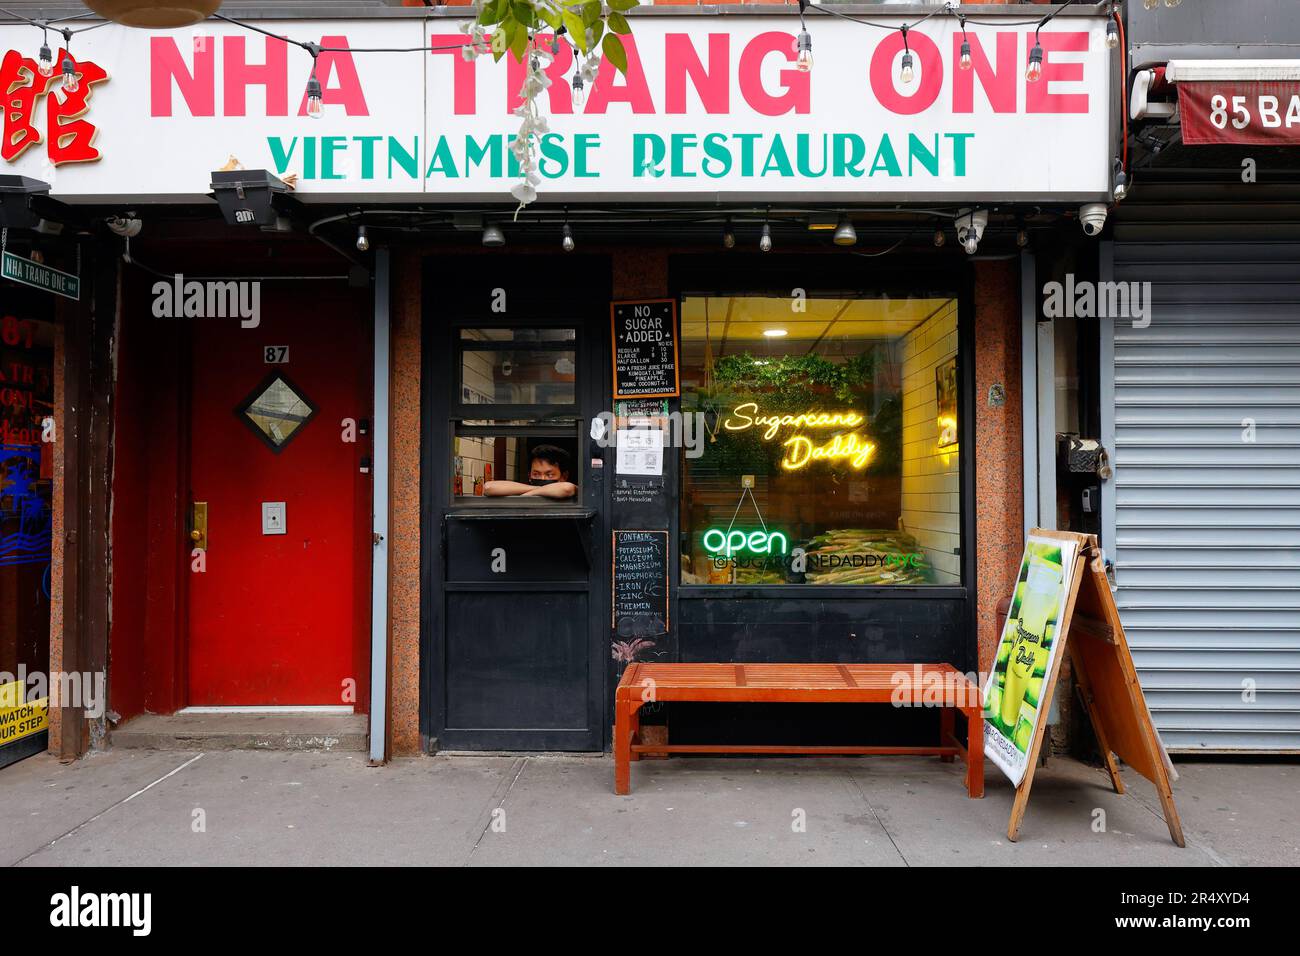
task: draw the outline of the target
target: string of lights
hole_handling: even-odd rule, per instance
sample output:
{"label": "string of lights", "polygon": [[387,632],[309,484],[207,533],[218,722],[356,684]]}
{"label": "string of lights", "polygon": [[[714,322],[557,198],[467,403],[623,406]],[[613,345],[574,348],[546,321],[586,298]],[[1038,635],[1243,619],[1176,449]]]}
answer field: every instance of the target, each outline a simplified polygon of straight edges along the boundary
{"label": "string of lights", "polygon": [[38,71],[45,80],[52,77],[54,72],[53,55],[48,42],[48,33],[52,29],[63,37],[64,55],[60,64],[63,87],[69,93],[78,92],[80,80],[75,61],[70,54],[72,36],[108,25],[110,21],[105,21],[76,29],[69,27],[59,27],[54,24],[72,22],[96,15],[91,13],[56,19],[33,19],[0,7],[0,12],[42,30],[43,40],[38,55]]}
{"label": "string of lights", "polygon": [[[796,69],[807,74],[813,70],[812,39],[805,16],[811,11],[858,25],[890,32],[899,31],[903,49],[897,78],[904,86],[916,82],[915,59],[908,39],[910,31],[938,16],[954,17],[962,34],[958,68],[966,72],[972,69],[972,47],[966,30],[968,24],[994,26],[1034,26],[1034,39],[1025,70],[1025,82],[1036,83],[1042,81],[1044,53],[1039,32],[1069,7],[1084,0],[1064,0],[1040,18],[1016,20],[970,16],[949,1],[917,19],[900,25],[856,17],[829,5],[816,5],[807,0],[798,0],[799,32],[793,44]],[[321,53],[373,54],[397,54],[460,50],[467,60],[487,52],[489,45],[481,27],[469,27],[466,40],[453,45],[398,47],[336,47],[294,38],[218,12],[210,18],[298,47],[312,57],[312,67],[306,86],[306,115],[317,119],[323,116],[323,90],[317,74],[317,61]],[[64,24],[94,16],[93,12],[57,19],[34,19],[0,7],[0,13],[42,30],[44,37],[38,58],[38,70],[45,79],[53,75],[53,59],[47,36],[51,29],[63,36],[64,54],[60,64],[63,86],[69,92],[77,92],[79,81],[76,64],[69,49],[73,35],[108,25],[109,20],[74,29]],[[545,53],[552,61],[562,41],[570,46],[576,63],[582,55],[562,26],[550,36],[547,51],[540,48],[540,30],[532,30],[526,50],[531,79],[538,73],[537,53]],[[573,71],[571,92],[575,108],[582,109],[586,83],[594,80],[596,71],[588,61]],[[1116,0],[1110,0],[1104,44],[1112,50],[1121,45],[1123,29]],[[1127,142],[1115,160],[1113,198],[1120,201],[1127,192]],[[521,201],[521,208],[536,197],[526,174],[524,182],[513,191]],[[524,116],[526,129],[521,129],[521,140],[531,141],[534,129],[544,132],[544,122]],[[530,84],[534,96],[550,83]],[[1146,10],[1158,6],[1161,0],[1143,0]],[[1167,8],[1178,6],[1182,0],[1162,0]],[[520,150],[528,150],[528,144],[519,144]],[[770,244],[770,232],[763,237]]]}
{"label": "string of lights", "polygon": [[[42,29],[55,23],[72,22],[99,16],[92,12],[88,12],[67,17],[43,19],[39,18],[31,18],[24,15],[10,11],[4,8],[0,8],[0,12],[14,19],[22,21]],[[72,32],[79,32],[107,25],[110,21],[106,21]]]}
{"label": "string of lights", "polygon": [[[1035,43],[1029,54],[1026,72],[1027,82],[1038,82],[1042,76],[1043,52],[1038,32],[1067,8],[1081,0],[1065,0],[1043,16],[1030,20],[987,19],[967,15],[949,1],[916,20],[899,26],[853,16],[831,6],[815,5],[806,0],[798,0],[800,31],[795,41],[796,67],[802,72],[810,72],[813,66],[812,39],[806,23],[806,12],[811,11],[859,25],[900,33],[903,41],[903,55],[900,62],[899,79],[904,85],[915,82],[915,61],[908,42],[908,32],[937,16],[950,16],[956,18],[963,35],[959,64],[959,69],[968,70],[972,67],[970,44],[966,34],[966,25],[1035,26]],[[322,113],[320,83],[316,76],[315,63],[321,53],[424,53],[433,50],[463,49],[466,44],[437,47],[329,47],[274,32],[239,19],[218,13],[211,18],[300,47],[312,56],[313,66],[307,85],[308,114],[317,118]],[[53,27],[54,20],[37,20],[0,8],[0,12],[46,31],[52,28],[64,35],[66,44],[73,34],[107,24],[101,23],[77,30]],[[1107,23],[1106,46],[1113,49],[1119,42],[1117,20],[1113,15]],[[558,50],[558,42],[567,42],[576,54],[580,51],[564,35],[562,26],[551,40],[552,52]],[[572,82],[574,96],[581,98],[585,93],[582,72],[576,72]],[[52,64],[44,55],[48,47],[43,46],[41,64],[50,64],[50,72],[41,71],[44,76],[52,75]],[[1161,0],[1142,0],[1148,10],[1158,5]],[[1163,0],[1167,7],[1177,6],[1182,0]],[[69,55],[62,64],[67,83]],[[81,19],[92,14],[86,14],[65,20]]]}
{"label": "string of lights", "polygon": [[320,53],[425,53],[440,50],[462,49],[463,44],[441,46],[395,47],[336,47],[324,46],[311,41],[301,41],[222,14],[213,14],[211,18],[223,21],[247,30],[296,46],[310,54],[312,58],[312,67],[306,87],[306,112],[309,117],[318,119],[323,116],[323,91],[316,72],[317,61]]}

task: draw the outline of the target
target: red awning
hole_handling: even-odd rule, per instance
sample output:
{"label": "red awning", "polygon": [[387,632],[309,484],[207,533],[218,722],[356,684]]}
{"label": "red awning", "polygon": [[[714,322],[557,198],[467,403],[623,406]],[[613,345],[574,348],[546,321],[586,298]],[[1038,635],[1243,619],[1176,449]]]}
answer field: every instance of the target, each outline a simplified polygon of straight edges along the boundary
{"label": "red awning", "polygon": [[1178,88],[1183,144],[1188,145],[1231,144],[1272,145],[1294,145],[1300,143],[1300,60],[1171,60],[1165,70],[1165,80]]}

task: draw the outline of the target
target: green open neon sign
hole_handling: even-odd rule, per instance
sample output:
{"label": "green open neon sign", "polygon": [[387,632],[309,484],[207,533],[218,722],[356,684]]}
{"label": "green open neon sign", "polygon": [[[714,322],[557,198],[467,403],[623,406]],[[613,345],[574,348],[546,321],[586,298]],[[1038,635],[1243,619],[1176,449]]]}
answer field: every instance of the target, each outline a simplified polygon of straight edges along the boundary
{"label": "green open neon sign", "polygon": [[753,531],[747,532],[736,529],[723,530],[712,527],[703,534],[703,546],[709,553],[729,558],[742,551],[757,554],[786,554],[788,550],[788,539],[782,532]]}

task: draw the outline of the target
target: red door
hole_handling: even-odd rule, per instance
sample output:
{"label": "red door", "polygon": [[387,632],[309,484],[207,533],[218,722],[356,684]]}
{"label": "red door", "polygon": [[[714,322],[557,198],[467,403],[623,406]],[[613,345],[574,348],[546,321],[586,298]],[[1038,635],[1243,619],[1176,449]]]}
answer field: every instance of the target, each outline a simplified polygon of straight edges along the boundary
{"label": "red door", "polygon": [[260,326],[242,329],[238,319],[196,319],[193,336],[190,451],[191,501],[206,511],[206,549],[189,563],[188,703],[192,706],[354,706],[360,713],[367,707],[370,592],[370,475],[361,471],[369,456],[371,313],[367,296],[331,282],[301,284],[269,281],[260,285]]}

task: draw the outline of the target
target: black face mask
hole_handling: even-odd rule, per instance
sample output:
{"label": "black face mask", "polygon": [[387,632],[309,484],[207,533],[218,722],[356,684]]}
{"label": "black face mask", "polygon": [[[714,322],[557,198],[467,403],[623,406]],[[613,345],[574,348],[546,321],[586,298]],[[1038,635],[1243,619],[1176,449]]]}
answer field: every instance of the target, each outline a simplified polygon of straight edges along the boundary
{"label": "black face mask", "polygon": [[544,486],[555,482],[549,479],[535,478],[530,478],[527,484],[534,486]]}

